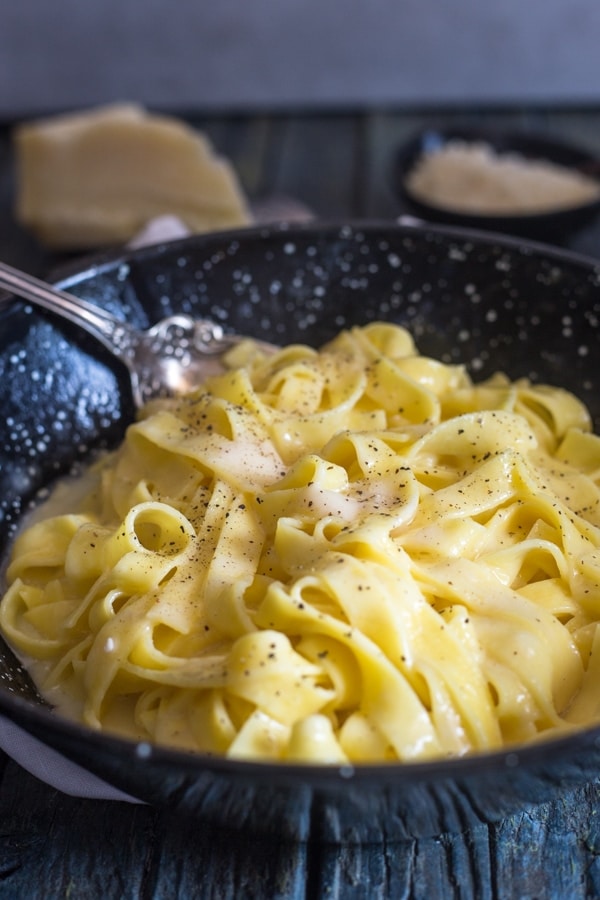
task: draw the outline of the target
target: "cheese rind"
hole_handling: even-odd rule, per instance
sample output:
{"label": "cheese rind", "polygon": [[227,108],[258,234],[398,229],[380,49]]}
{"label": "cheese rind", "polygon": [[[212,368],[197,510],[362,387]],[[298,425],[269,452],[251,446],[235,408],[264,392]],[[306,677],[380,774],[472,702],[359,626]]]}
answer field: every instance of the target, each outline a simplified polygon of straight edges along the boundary
{"label": "cheese rind", "polygon": [[228,160],[216,154],[206,136],[175,118],[150,114],[136,104],[117,104],[95,109],[23,124],[14,131],[17,171],[16,217],[21,224],[35,233],[42,242],[55,249],[82,249],[127,241],[155,217],[168,214],[177,216],[191,232],[203,232],[247,225],[251,220],[246,201],[234,170]]}

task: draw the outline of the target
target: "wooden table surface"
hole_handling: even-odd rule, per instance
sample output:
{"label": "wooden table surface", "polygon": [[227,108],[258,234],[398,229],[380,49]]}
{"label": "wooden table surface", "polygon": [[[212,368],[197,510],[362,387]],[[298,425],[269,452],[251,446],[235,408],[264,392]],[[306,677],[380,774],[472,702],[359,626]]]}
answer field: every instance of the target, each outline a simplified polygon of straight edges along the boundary
{"label": "wooden table surface", "polygon": [[[550,803],[489,826],[484,824],[465,832],[403,843],[362,846],[316,846],[257,839],[251,835],[225,833],[206,828],[201,821],[177,821],[169,813],[144,806],[70,798],[41,783],[0,752],[0,900],[82,898],[161,900],[165,898],[203,898],[268,900],[334,898],[346,900],[466,898],[499,898],[575,900],[600,896],[600,780]],[[197,118],[192,121],[207,131],[217,148],[232,160],[251,200],[282,194],[303,202],[321,219],[393,218],[404,212],[390,188],[390,166],[397,148],[424,124],[485,124],[517,129],[534,129],[578,143],[600,156],[600,110],[497,109],[492,111],[474,110],[385,111]],[[12,217],[14,177],[9,124],[0,130],[0,258],[42,276],[58,263],[17,227]],[[572,249],[600,258],[600,223],[596,222],[564,244]]]}

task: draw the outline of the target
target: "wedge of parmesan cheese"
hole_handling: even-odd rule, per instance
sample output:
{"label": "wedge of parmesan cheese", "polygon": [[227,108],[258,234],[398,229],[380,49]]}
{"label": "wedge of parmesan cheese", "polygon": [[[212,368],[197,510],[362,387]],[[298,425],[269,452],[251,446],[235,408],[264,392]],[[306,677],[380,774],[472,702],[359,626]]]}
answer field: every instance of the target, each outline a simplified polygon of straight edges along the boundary
{"label": "wedge of parmesan cheese", "polygon": [[229,161],[217,155],[206,136],[175,118],[151,114],[136,104],[122,103],[26,123],[16,128],[14,135],[17,171],[16,215],[19,222],[34,233],[41,242],[54,249],[84,249],[127,241],[155,217],[174,214],[192,232],[203,232],[247,225],[251,220],[246,200],[235,172]]}

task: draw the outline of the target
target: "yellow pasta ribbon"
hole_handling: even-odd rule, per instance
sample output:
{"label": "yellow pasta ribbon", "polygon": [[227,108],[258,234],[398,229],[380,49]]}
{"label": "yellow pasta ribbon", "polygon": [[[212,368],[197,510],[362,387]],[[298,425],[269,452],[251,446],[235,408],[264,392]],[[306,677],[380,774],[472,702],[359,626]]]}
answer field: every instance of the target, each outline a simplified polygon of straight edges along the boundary
{"label": "yellow pasta ribbon", "polygon": [[294,344],[268,357],[249,342],[229,353],[228,368],[183,397],[152,402],[128,429],[122,445],[91,468],[88,489],[62,487],[15,539],[6,574],[8,587],[0,604],[0,628],[58,711],[95,727],[195,752],[264,761],[335,765],[413,761],[491,751],[600,721],[600,444],[583,403],[559,387],[510,380],[502,372],[476,385],[462,365],[449,365],[419,354],[407,329],[379,321],[342,332],[320,350]]}

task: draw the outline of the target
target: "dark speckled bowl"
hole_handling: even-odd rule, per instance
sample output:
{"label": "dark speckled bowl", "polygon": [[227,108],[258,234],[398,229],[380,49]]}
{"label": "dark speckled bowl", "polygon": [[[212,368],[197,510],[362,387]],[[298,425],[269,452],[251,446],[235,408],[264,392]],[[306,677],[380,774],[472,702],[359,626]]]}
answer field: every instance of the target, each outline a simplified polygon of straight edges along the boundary
{"label": "dark speckled bowl", "polygon": [[[466,361],[475,377],[501,370],[569,387],[588,402],[597,426],[600,419],[600,268],[596,263],[534,245],[451,229],[364,223],[354,225],[281,227],[200,237],[120,255],[64,278],[61,285],[142,326],[177,310],[211,316],[237,331],[279,342],[302,341],[319,344],[346,325],[386,318],[409,326],[422,352],[453,362]],[[152,803],[199,816],[206,822],[303,839],[338,841],[393,840],[465,829],[483,820],[495,820],[526,805],[546,800],[600,775],[600,727],[535,746],[471,758],[415,765],[372,766],[350,769],[243,763],[139,746],[65,722],[41,703],[7,648],[0,644],[0,712],[67,756],[112,783]],[[0,311],[0,488],[3,547],[25,508],[42,487],[98,445],[115,445],[134,413],[125,374],[91,340],[70,327],[17,301]]]}

